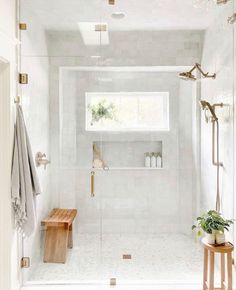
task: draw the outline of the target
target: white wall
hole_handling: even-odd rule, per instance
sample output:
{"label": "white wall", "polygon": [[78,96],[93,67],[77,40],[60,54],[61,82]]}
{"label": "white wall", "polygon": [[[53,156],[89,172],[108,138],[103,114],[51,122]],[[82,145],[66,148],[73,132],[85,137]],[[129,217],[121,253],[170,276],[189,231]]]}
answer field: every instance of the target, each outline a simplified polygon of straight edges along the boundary
{"label": "white wall", "polygon": [[[193,187],[192,178],[193,170],[192,135],[193,118],[192,103],[196,102],[196,95],[192,83],[181,82],[181,92],[179,86],[179,80],[176,72],[162,73],[154,72],[82,72],[63,69],[60,77],[60,99],[57,94],[53,94],[53,110],[58,107],[58,112],[52,115],[52,133],[53,149],[58,153],[53,155],[53,167],[56,174],[52,175],[54,197],[58,206],[65,207],[78,207],[79,214],[77,226],[80,232],[87,233],[134,233],[147,231],[152,232],[176,232],[180,230],[189,234],[193,216],[193,194],[197,194]],[[85,91],[94,92],[115,91],[170,91],[170,132],[162,133],[149,132],[129,133],[98,133],[85,131]],[[108,141],[129,142],[142,141],[162,141],[164,171],[121,171],[97,172],[95,178],[96,198],[91,200],[90,193],[90,170],[92,162],[92,141]],[[102,82],[98,79],[111,79],[111,82]],[[130,150],[132,155],[132,148],[124,148],[124,150]],[[52,78],[56,79],[56,71]],[[102,216],[102,229],[100,217]]]}
{"label": "white wall", "polygon": [[200,173],[200,164],[199,159],[200,155],[199,144],[200,140],[199,135],[200,128],[199,117],[199,110],[197,88],[196,83],[192,82],[187,82],[182,80],[180,81],[179,100],[179,187],[181,228],[184,233],[189,234],[190,232],[191,226],[198,212],[199,204],[199,185],[200,181],[199,177]]}
{"label": "white wall", "polygon": [[[139,66],[137,65],[150,66],[156,65],[163,66],[176,66],[191,65],[194,63],[199,61],[202,50],[202,43],[203,31],[183,31],[110,31],[109,36],[110,40],[109,45],[103,46],[86,46],[83,42],[80,33],[67,31],[66,32],[48,31],[47,34],[48,38],[49,54],[54,57],[54,62],[56,62],[55,56],[62,64],[64,56],[67,58],[67,62],[73,62],[73,65],[94,65],[94,64],[110,66],[114,65]],[[94,55],[101,55],[103,59],[98,61],[91,58]]]}
{"label": "white wall", "polygon": [[[99,231],[100,201],[92,202],[89,196],[90,190],[90,170],[73,170],[76,166],[89,168],[92,164],[87,164],[85,160],[91,160],[91,143],[93,139],[92,134],[85,134],[84,105],[82,92],[89,88],[100,91],[120,91],[171,90],[171,118],[172,127],[169,135],[160,136],[148,133],[137,136],[133,134],[105,135],[101,139],[137,140],[139,138],[147,140],[159,139],[163,140],[165,171],[161,172],[113,172],[96,174],[97,199],[102,198],[104,205],[104,225],[103,230],[110,232],[115,228],[119,231],[133,231],[150,230],[147,224],[153,221],[153,231],[164,230],[163,219],[168,225],[168,231],[177,231],[181,228],[182,232],[189,233],[194,209],[193,204],[197,199],[194,195],[196,186],[192,181],[192,141],[187,136],[191,136],[192,116],[192,102],[196,101],[190,85],[182,84],[183,91],[179,92],[179,81],[176,73],[151,75],[146,73],[134,78],[132,74],[126,76],[126,81],[117,74],[113,74],[115,80],[110,84],[95,84],[94,74],[88,75],[84,74],[76,77],[74,73],[59,75],[60,66],[81,66],[85,65],[120,66],[149,66],[162,65],[166,66],[189,65],[200,61],[203,31],[196,31],[116,32],[110,32],[110,46],[94,47],[85,46],[79,34],[74,32],[47,32],[51,71],[50,77],[51,95],[51,130],[52,165],[53,173],[52,184],[53,192],[58,192],[60,196],[54,196],[54,203],[60,206],[66,205],[72,207],[76,204],[80,212],[79,227],[80,231]],[[127,207],[122,213],[115,209],[117,203],[125,208],[125,199],[127,199]],[[60,172],[61,161],[68,160],[67,168]],[[92,59],[90,55],[101,55],[103,59]],[[187,124],[183,123],[182,115],[191,117],[183,119],[191,121]],[[111,212],[116,212],[115,218],[110,218]],[[110,73],[102,74],[106,78],[110,78]],[[62,92],[63,97],[58,101],[58,95]],[[182,147],[179,147],[179,136],[182,142]],[[181,156],[182,164],[179,164],[179,152]],[[124,217],[128,219],[124,228]],[[132,210],[137,214],[132,217]],[[61,129],[64,125],[63,136]],[[97,141],[101,137],[97,134]],[[125,180],[121,184],[118,180]],[[179,113],[179,107],[181,111],[181,117]],[[142,213],[144,218],[141,222]]]}
{"label": "white wall", "polygon": [[[216,72],[216,80],[203,80],[201,84],[201,98],[213,103],[218,103],[223,102],[226,106],[215,111],[219,118],[220,134],[220,160],[225,165],[220,171],[220,191],[222,199],[222,213],[228,218],[233,218],[234,184],[234,165],[233,161],[234,155],[234,97],[233,84],[234,80],[233,55],[233,25],[227,24],[227,18],[233,14],[233,3],[231,2],[226,5],[221,7],[220,13],[215,21],[206,32],[204,41],[202,61],[203,68],[210,72]],[[212,166],[211,153],[212,146],[211,139],[212,132],[211,123],[207,125],[202,114],[201,132],[201,191],[202,210],[215,209],[216,183],[216,167]]]}
{"label": "white wall", "polygon": [[[151,73],[145,72],[141,73],[133,72],[87,72],[65,71],[62,76],[61,114],[59,117],[61,121],[60,163],[59,186],[58,193],[61,207],[72,207],[76,205],[79,213],[78,222],[78,228],[80,232],[91,233],[116,233],[141,233],[145,231],[154,232],[168,231],[175,232],[179,230],[179,193],[178,168],[179,164],[178,153],[178,123],[179,81],[175,73]],[[85,91],[93,92],[142,91],[170,91],[170,132],[157,133],[153,132],[123,133],[98,133],[85,131]],[[159,171],[113,171],[96,173],[96,198],[90,199],[90,169],[92,165],[92,141],[101,141],[133,142],[133,146],[138,146],[138,141],[144,141],[148,142],[163,141],[163,159],[164,169]],[[112,82],[108,83],[99,82],[97,78],[112,78]],[[127,147],[123,150],[129,150],[132,156],[132,147]],[[102,230],[100,226],[100,216],[102,216]],[[143,159],[146,152],[142,152]]]}

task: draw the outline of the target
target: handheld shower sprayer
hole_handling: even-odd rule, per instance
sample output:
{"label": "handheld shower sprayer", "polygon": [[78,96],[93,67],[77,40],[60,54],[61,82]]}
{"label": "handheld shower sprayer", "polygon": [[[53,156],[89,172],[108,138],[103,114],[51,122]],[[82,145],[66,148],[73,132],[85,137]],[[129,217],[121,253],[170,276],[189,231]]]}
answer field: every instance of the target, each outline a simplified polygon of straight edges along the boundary
{"label": "handheld shower sprayer", "polygon": [[[208,102],[204,100],[200,100],[199,104],[200,104],[201,108],[205,113],[205,118],[207,123],[209,120],[209,118],[211,118],[212,126],[212,162],[213,166],[216,166],[217,170],[216,191],[216,211],[219,212],[221,207],[220,202],[220,189],[219,191],[220,184],[219,180],[220,174],[220,166],[223,166],[222,162],[219,161],[219,126],[218,117],[216,116],[215,109],[217,107],[222,107],[225,105],[222,103],[214,104],[212,105]],[[209,112],[211,116],[207,116],[207,112]],[[216,150],[216,155],[215,152],[215,148]]]}
{"label": "handheld shower sprayer", "polygon": [[209,118],[206,114],[207,110],[210,111],[211,115],[212,121],[218,121],[218,119],[215,113],[214,107],[210,105],[210,103],[204,100],[200,100],[200,102],[199,102],[202,109],[203,111],[204,109],[205,114],[206,122],[208,122]]}

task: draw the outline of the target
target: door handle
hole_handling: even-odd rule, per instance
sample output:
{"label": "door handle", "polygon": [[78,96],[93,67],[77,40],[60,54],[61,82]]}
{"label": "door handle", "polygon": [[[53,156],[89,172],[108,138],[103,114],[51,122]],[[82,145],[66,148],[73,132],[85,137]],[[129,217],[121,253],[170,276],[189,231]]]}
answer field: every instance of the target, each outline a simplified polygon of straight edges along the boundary
{"label": "door handle", "polygon": [[94,197],[95,195],[94,191],[94,187],[95,173],[94,171],[91,171],[91,197]]}

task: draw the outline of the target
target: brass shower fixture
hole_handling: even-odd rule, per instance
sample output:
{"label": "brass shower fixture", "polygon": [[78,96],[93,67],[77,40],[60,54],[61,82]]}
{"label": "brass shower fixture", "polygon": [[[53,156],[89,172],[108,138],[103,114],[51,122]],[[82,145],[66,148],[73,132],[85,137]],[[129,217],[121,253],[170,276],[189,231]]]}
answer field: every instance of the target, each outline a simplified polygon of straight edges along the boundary
{"label": "brass shower fixture", "polygon": [[187,72],[183,72],[179,74],[179,76],[181,79],[188,80],[196,81],[198,79],[193,75],[193,71],[197,69],[201,74],[204,78],[210,78],[214,79],[216,78],[216,74],[215,73],[213,74],[209,74],[209,72],[205,73],[203,71],[200,64],[196,63],[194,67],[189,71]]}
{"label": "brass shower fixture", "polygon": [[216,0],[216,4],[220,5],[225,4],[229,2],[229,0]]}
{"label": "brass shower fixture", "polygon": [[[220,212],[221,207],[220,188],[220,169],[223,165],[223,163],[219,161],[220,159],[220,150],[219,145],[220,147],[219,136],[219,123],[218,118],[215,111],[216,107],[218,107],[223,108],[224,104],[222,103],[210,104],[208,101],[204,100],[200,100],[200,106],[201,108],[205,113],[206,122],[211,121],[212,123],[212,163],[214,167],[215,165],[217,169],[216,174],[216,212]],[[210,114],[209,118],[206,114],[207,110]]]}
{"label": "brass shower fixture", "polygon": [[115,5],[115,0],[108,0],[109,5]]}

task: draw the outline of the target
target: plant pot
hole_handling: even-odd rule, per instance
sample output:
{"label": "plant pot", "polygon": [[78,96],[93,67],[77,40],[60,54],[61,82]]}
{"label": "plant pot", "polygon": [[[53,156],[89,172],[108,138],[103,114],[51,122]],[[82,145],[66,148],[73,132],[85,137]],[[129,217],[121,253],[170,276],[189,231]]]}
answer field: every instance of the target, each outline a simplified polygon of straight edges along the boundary
{"label": "plant pot", "polygon": [[217,233],[216,236],[216,244],[221,244],[225,243],[225,234],[219,233]]}
{"label": "plant pot", "polygon": [[210,234],[206,233],[205,236],[206,236],[206,240],[208,244],[215,244],[216,236],[215,234]]}

